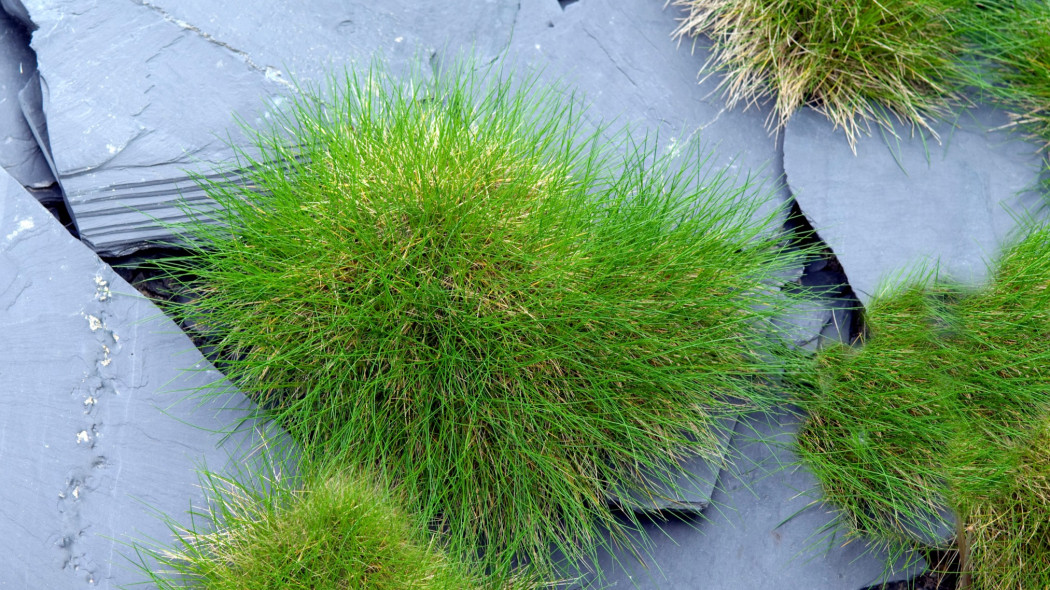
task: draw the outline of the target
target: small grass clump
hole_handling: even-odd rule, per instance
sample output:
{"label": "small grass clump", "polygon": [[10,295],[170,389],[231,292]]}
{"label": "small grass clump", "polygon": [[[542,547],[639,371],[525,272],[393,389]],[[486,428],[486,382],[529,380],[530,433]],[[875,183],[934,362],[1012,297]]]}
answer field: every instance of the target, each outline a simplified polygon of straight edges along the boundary
{"label": "small grass clump", "polygon": [[159,589],[218,590],[465,590],[481,587],[464,566],[449,559],[428,536],[424,523],[404,512],[389,493],[368,478],[345,471],[331,470],[298,482],[301,487],[292,487],[290,481],[261,476],[232,478],[205,471],[200,478],[207,497],[207,507],[193,511],[190,527],[179,525],[175,519],[166,519],[178,542],[172,550],[136,545],[139,567]]}
{"label": "small grass clump", "polygon": [[654,481],[671,481],[674,460],[694,454],[721,461],[718,430],[721,418],[752,408],[771,394],[764,381],[782,368],[770,321],[790,302],[776,288],[806,253],[789,251],[775,227],[776,211],[760,217],[761,197],[754,188],[704,166],[698,147],[679,166],[645,148],[632,148],[621,162],[597,133],[582,133],[579,107],[530,81],[484,78],[467,68],[399,81],[379,68],[329,90],[326,98],[303,98],[281,126],[292,135],[293,150],[281,131],[258,135],[261,154],[242,162],[251,173],[245,184],[211,183],[206,187],[223,212],[195,212],[188,255],[159,263],[159,268],[196,295],[190,302],[167,307],[176,317],[210,331],[223,371],[291,433],[307,452],[375,470],[405,494],[408,503],[447,538],[447,548],[456,558],[476,559],[497,578],[522,566],[551,572],[555,552],[572,559],[590,556],[608,529],[615,541],[627,543],[632,517],[619,519],[607,499],[644,496]]}
{"label": "small grass clump", "polygon": [[987,0],[980,3],[982,8],[974,18],[980,19],[980,25],[972,28],[980,32],[979,40],[975,44],[979,57],[990,66],[985,80],[974,81],[974,85],[982,87],[996,102],[1012,113],[1014,123],[1042,145],[1046,156],[1050,159],[1050,0],[1023,0],[1015,1]]}
{"label": "small grass clump", "polygon": [[[1050,228],[1037,227],[1002,256],[993,282],[981,290],[964,290],[937,283],[929,278],[877,297],[867,311],[868,329],[862,348],[836,347],[818,353],[816,367],[799,392],[799,406],[809,415],[797,439],[801,460],[813,469],[825,493],[856,529],[902,549],[919,539],[931,544],[953,530],[940,510],[943,506],[962,516],[957,530],[1006,526],[1006,521],[989,522],[988,512],[1000,510],[1005,498],[1025,507],[1009,513],[1015,520],[999,534],[1019,540],[1045,527],[1045,514],[1045,499],[1039,495],[1041,470],[1031,458],[1031,449],[1038,449],[1050,398]],[[1050,560],[1044,542],[1013,547],[1038,554],[1012,564],[1014,574],[1028,580]],[[964,555],[964,568],[980,571],[988,554],[962,534],[955,539]],[[1033,490],[1028,496],[1015,493],[1023,488]]]}
{"label": "small grass clump", "polygon": [[741,102],[747,106],[775,97],[774,127],[779,130],[797,109],[808,104],[822,110],[835,125],[844,129],[851,146],[872,121],[888,127],[894,117],[930,130],[931,118],[944,117],[960,99],[959,86],[968,73],[960,57],[967,44],[966,29],[956,25],[975,5],[968,0],[884,0],[880,2],[831,0],[674,0],[689,12],[674,33],[678,38],[705,34],[713,40],[713,53],[705,69],[725,75],[721,87],[731,108]]}

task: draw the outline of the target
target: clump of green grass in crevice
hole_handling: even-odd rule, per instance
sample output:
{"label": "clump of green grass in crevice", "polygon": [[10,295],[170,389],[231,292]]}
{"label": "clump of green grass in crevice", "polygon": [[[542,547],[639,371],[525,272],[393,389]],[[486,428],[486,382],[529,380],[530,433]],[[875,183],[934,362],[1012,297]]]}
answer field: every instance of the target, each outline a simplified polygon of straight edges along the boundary
{"label": "clump of green grass in crevice", "polygon": [[932,119],[948,116],[953,105],[961,103],[961,83],[969,73],[960,57],[966,48],[968,31],[958,24],[975,5],[968,0],[884,0],[880,2],[828,0],[675,0],[674,4],[688,10],[675,33],[675,37],[706,35],[713,40],[713,51],[705,70],[725,76],[720,84],[730,108],[742,103],[747,107],[773,98],[775,105],[770,122],[778,131],[798,108],[809,105],[821,110],[837,127],[843,128],[852,147],[861,132],[868,132],[872,121],[889,128],[894,117],[932,132]]}
{"label": "clump of green grass in crevice", "polygon": [[232,478],[205,471],[200,477],[208,504],[191,512],[191,524],[184,527],[176,517],[166,519],[177,540],[174,547],[135,545],[138,568],[161,590],[187,589],[192,590],[348,590],[463,590],[482,587],[479,580],[464,566],[445,555],[426,529],[426,523],[405,511],[388,491],[369,478],[346,470],[330,469],[290,481],[262,473]]}
{"label": "clump of green grass in crevice", "polygon": [[206,188],[225,214],[194,213],[189,255],[161,262],[158,267],[198,295],[192,302],[167,306],[178,319],[209,327],[228,376],[282,424],[307,451],[375,470],[405,493],[409,505],[442,532],[454,557],[479,560],[498,577],[524,562],[537,571],[553,571],[552,549],[573,560],[592,556],[606,529],[614,541],[627,543],[632,522],[617,517],[606,499],[648,493],[644,480],[671,482],[669,461],[692,454],[722,460],[717,432],[721,419],[763,404],[776,393],[765,383],[791,360],[770,335],[773,318],[792,302],[776,288],[807,253],[789,250],[776,226],[777,213],[758,214],[764,198],[756,189],[705,165],[699,147],[684,155],[684,166],[637,146],[621,157],[612,150],[630,143],[582,131],[580,107],[530,81],[483,79],[464,67],[433,77],[396,80],[378,68],[330,89],[326,99],[302,98],[283,125],[298,148],[290,150],[280,133],[259,135],[260,156],[245,159],[250,186],[210,183]]}
{"label": "clump of green grass in crevice", "polygon": [[[844,517],[857,532],[872,536],[897,549],[913,546],[916,538],[931,543],[952,529],[939,510],[944,506],[968,519],[966,507],[1025,484],[1020,450],[1030,444],[1050,404],[1050,289],[1050,230],[1039,226],[1002,256],[992,283],[982,290],[963,290],[938,284],[929,277],[876,298],[867,311],[868,331],[861,348],[835,347],[821,352],[798,394],[798,403],[808,416],[798,437],[800,459],[814,471],[828,500],[842,509]],[[972,569],[980,569],[975,556]],[[964,519],[962,528],[974,524]]]}

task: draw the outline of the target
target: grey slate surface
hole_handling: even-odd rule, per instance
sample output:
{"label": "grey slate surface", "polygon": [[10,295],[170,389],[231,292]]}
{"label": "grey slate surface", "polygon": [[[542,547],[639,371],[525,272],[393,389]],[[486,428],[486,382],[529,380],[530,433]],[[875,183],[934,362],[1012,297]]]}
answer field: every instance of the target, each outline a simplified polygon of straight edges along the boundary
{"label": "grey slate surface", "polygon": [[[814,478],[803,470],[790,467],[793,458],[784,447],[798,427],[794,418],[787,414],[773,417],[757,416],[739,423],[732,445],[735,467],[722,472],[711,506],[704,511],[702,519],[678,520],[645,526],[652,542],[641,562],[624,551],[604,552],[598,557],[607,587],[619,589],[708,590],[768,588],[850,590],[874,584],[886,573],[886,580],[904,579],[921,571],[926,566],[916,554],[910,567],[903,558],[891,572],[884,572],[888,557],[856,541],[847,544],[841,532],[834,531],[834,510],[814,501]],[[576,589],[601,587],[598,576],[593,572],[566,588]]]}
{"label": "grey slate surface", "polygon": [[821,115],[808,109],[795,114],[785,128],[784,163],[789,185],[805,216],[837,256],[858,298],[866,305],[882,286],[921,265],[939,264],[941,275],[975,285],[987,278],[987,263],[996,259],[1003,243],[1017,225],[1013,215],[1038,209],[1039,194],[1024,192],[1039,179],[1041,165],[1037,146],[1026,142],[1004,130],[992,131],[1008,123],[1006,114],[983,106],[961,116],[957,130],[946,124],[937,126],[943,145],[911,135],[906,127],[897,126],[901,140],[883,138],[878,132],[858,142],[856,156],[850,150],[844,136]]}
{"label": "grey slate surface", "polygon": [[221,470],[247,459],[259,439],[250,429],[242,430],[220,445],[220,430],[229,426],[249,405],[241,393],[226,394],[204,405],[183,400],[187,389],[214,381],[221,376],[206,364],[186,336],[65,229],[12,178],[0,170],[0,313],[9,343],[0,370],[0,460],[7,476],[0,490],[0,562],[0,588],[41,589],[111,588],[139,581],[121,555],[129,551],[119,543],[135,538],[169,540],[167,529],[151,510],[163,511],[183,521],[191,502],[200,503],[195,468],[202,465]]}
{"label": "grey slate surface", "polygon": [[783,175],[778,142],[763,126],[769,109],[727,110],[723,99],[714,91],[720,79],[713,75],[700,84],[699,72],[709,54],[705,44],[698,43],[693,53],[688,42],[678,46],[669,36],[685,13],[680,7],[666,7],[664,2],[652,0],[581,0],[561,8],[556,0],[523,0],[507,58],[509,63],[522,70],[539,69],[546,78],[583,93],[592,122],[609,122],[630,127],[637,138],[646,134],[657,139],[665,151],[697,139],[713,153],[708,163],[740,175],[738,186],[751,174],[754,182],[764,181],[773,207],[785,204],[789,197],[785,185],[775,190]]}
{"label": "grey slate surface", "polygon": [[180,197],[199,203],[203,195],[186,176],[185,169],[206,173],[233,157],[227,143],[245,145],[233,115],[257,128],[270,108],[279,108],[290,91],[292,75],[305,82],[315,81],[324,68],[367,63],[378,49],[395,63],[448,46],[460,50],[473,44],[483,57],[503,50],[513,26],[518,3],[511,0],[466,3],[370,2],[345,3],[332,0],[292,6],[276,0],[252,3],[250,11],[239,5],[198,0],[138,0],[131,2],[95,2],[88,0],[28,0],[23,5],[36,28],[31,45],[38,55],[50,142],[56,168],[82,239],[99,253],[115,255],[131,252],[148,240],[170,236],[152,220],[176,221],[184,217],[174,205]]}
{"label": "grey slate surface", "polygon": [[26,187],[41,188],[54,184],[55,180],[31,130],[23,115],[18,94],[33,77],[36,70],[36,58],[28,46],[29,33],[22,24],[0,9],[0,167],[6,170]]}

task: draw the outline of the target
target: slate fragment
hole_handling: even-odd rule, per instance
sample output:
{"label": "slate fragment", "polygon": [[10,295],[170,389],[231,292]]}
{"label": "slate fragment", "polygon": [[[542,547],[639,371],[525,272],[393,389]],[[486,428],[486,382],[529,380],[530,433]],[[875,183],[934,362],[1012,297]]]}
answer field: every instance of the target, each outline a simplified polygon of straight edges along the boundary
{"label": "slate fragment", "polygon": [[502,51],[513,27],[518,5],[514,0],[452,4],[402,0],[380,3],[327,0],[305,4],[274,0],[256,1],[248,11],[241,5],[200,0],[135,0],[131,2],[94,2],[86,0],[25,0],[25,9],[37,30],[33,38],[43,85],[43,105],[55,167],[82,239],[98,253],[114,256],[130,253],[155,240],[171,240],[172,234],[163,224],[186,219],[178,204],[199,204],[205,199],[186,171],[206,174],[233,160],[234,152],[228,145],[249,146],[235,118],[256,129],[264,127],[270,112],[288,104],[293,76],[305,84],[318,83],[322,74],[356,64],[365,66],[380,49],[396,67],[421,54],[424,58],[440,50],[465,51],[474,43],[482,57]]}
{"label": "slate fragment", "polygon": [[19,103],[19,93],[28,81],[32,79],[36,70],[36,59],[29,47],[29,33],[22,24],[0,9],[0,168],[5,169],[24,186],[36,189],[42,189],[54,184],[55,180],[31,130],[24,117]]}
{"label": "slate fragment", "polygon": [[0,489],[0,553],[5,557],[0,587],[77,589],[92,588],[111,589],[141,581],[123,558],[131,549],[120,544],[132,539],[171,542],[169,532],[155,512],[166,513],[185,523],[187,509],[202,502],[195,469],[203,465],[226,473],[258,456],[261,437],[249,425],[223,440],[223,433],[251,407],[244,395],[230,391],[204,403],[188,398],[190,390],[222,378],[201,357],[184,334],[92,252],[74,238],[10,176],[0,170],[0,313],[8,343],[0,370],[0,453],[7,477]]}
{"label": "slate fragment", "polygon": [[639,561],[626,550],[601,551],[598,558],[603,579],[591,571],[566,588],[658,588],[662,590],[683,590],[737,588],[796,588],[810,590],[855,590],[881,581],[909,578],[926,568],[918,554],[899,560],[886,574],[888,555],[857,540],[847,543],[842,531],[835,528],[835,510],[820,503],[815,494],[816,481],[808,471],[792,465],[794,458],[786,448],[799,427],[795,418],[787,413],[775,416],[757,416],[740,421],[732,443],[734,467],[723,471],[710,506],[700,518],[648,523],[643,525],[651,543]]}
{"label": "slate fragment", "polygon": [[901,139],[876,134],[859,140],[855,156],[840,131],[835,131],[827,119],[809,108],[794,115],[786,126],[784,146],[784,163],[792,193],[815,230],[835,253],[861,303],[868,304],[881,287],[924,264],[929,268],[939,263],[940,276],[972,285],[986,281],[989,262],[996,260],[1004,243],[1018,225],[1014,215],[1038,214],[1042,198],[1032,189],[1039,178],[1041,163],[1038,147],[1001,128],[1009,122],[1006,114],[985,105],[964,113],[954,130],[950,124],[936,124],[943,145],[899,125],[894,129]]}

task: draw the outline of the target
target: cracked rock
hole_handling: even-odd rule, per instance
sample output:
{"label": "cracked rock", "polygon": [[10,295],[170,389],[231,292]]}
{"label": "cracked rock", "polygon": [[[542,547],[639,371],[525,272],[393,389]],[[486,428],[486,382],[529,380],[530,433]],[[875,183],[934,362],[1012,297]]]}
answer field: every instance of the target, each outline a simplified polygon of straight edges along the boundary
{"label": "cracked rock", "polygon": [[36,69],[36,59],[29,47],[29,33],[24,26],[0,9],[0,168],[6,169],[23,186],[34,189],[43,189],[56,183],[52,173],[22,112],[18,94],[34,76]]}
{"label": "cracked rock", "polygon": [[55,167],[82,239],[97,252],[111,256],[129,253],[152,241],[171,240],[172,234],[163,224],[185,219],[178,202],[197,204],[207,201],[188,172],[208,174],[235,155],[229,144],[248,147],[235,119],[255,128],[263,127],[270,110],[281,108],[294,88],[291,79],[315,85],[325,73],[368,63],[379,50],[395,68],[417,55],[439,51],[466,52],[472,45],[482,59],[497,55],[507,44],[519,7],[515,0],[467,3],[421,3],[404,0],[380,3],[325,0],[304,5],[272,0],[253,3],[251,11],[234,4],[195,0],[138,0],[120,3],[79,0],[25,0],[24,9],[36,28],[32,43],[38,57],[43,104]]}
{"label": "cracked rock", "polygon": [[223,433],[251,407],[248,399],[231,389],[204,403],[187,397],[194,388],[215,382],[222,376],[205,362],[185,335],[93,253],[74,238],[10,176],[0,170],[0,314],[9,343],[0,370],[0,455],[10,476],[0,488],[0,553],[6,566],[0,578],[24,588],[113,589],[142,581],[124,560],[130,539],[168,543],[171,535],[157,513],[165,513],[186,524],[189,504],[202,505],[196,470],[201,465],[226,473],[249,463],[261,438],[249,425],[224,440]]}
{"label": "cracked rock", "polygon": [[955,130],[948,123],[935,126],[944,144],[912,134],[908,128],[898,124],[895,130],[901,139],[879,135],[860,139],[854,156],[841,132],[833,130],[830,121],[809,108],[794,115],[787,125],[784,144],[784,161],[788,183],[805,216],[836,255],[860,301],[866,306],[880,289],[924,265],[930,270],[937,264],[940,276],[969,284],[979,284],[987,278],[988,263],[993,262],[1017,225],[1015,215],[1036,214],[1042,198],[1029,190],[1039,179],[1041,163],[1037,147],[1000,128],[1008,123],[1006,114],[984,105],[962,115]]}

